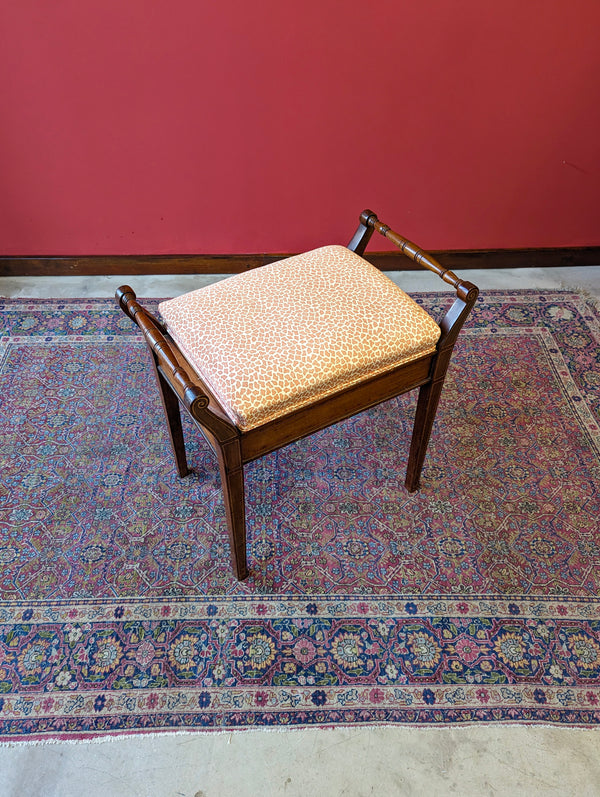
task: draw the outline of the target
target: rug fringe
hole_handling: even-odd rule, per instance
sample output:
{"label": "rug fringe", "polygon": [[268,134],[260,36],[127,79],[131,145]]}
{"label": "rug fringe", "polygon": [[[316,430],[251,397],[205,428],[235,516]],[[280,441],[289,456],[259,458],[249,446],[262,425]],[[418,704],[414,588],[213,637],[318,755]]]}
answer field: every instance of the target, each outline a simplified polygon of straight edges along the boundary
{"label": "rug fringe", "polygon": [[597,309],[600,309],[600,297],[589,289],[587,289],[580,285],[571,283],[565,280],[561,280],[560,285],[560,289],[569,291],[578,294]]}
{"label": "rug fringe", "polygon": [[233,736],[241,733],[272,734],[333,732],[343,730],[350,733],[377,730],[384,730],[393,733],[409,730],[413,733],[460,732],[475,728],[486,728],[502,733],[513,732],[519,728],[536,729],[565,732],[598,733],[597,726],[555,725],[547,723],[525,722],[516,721],[503,723],[482,721],[474,721],[453,725],[429,725],[386,723],[340,724],[316,727],[312,726],[274,726],[242,727],[231,729],[221,729],[199,728],[179,730],[124,732],[89,737],[39,738],[27,738],[8,741],[0,741],[0,749],[6,748],[68,744],[69,745],[115,743],[121,741],[191,736],[203,737],[228,736],[227,744],[231,743]]}

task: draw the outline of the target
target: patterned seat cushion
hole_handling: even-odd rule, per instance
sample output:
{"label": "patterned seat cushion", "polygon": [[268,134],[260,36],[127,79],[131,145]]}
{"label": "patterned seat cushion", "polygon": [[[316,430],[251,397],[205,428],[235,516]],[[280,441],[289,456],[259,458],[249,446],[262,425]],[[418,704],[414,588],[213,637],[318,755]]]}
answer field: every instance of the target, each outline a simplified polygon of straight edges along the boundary
{"label": "patterned seat cushion", "polygon": [[376,268],[343,246],[327,246],[240,274],[160,304],[159,309],[170,334],[197,373],[213,391],[231,420],[245,431],[433,351],[440,335],[440,329],[427,313]]}

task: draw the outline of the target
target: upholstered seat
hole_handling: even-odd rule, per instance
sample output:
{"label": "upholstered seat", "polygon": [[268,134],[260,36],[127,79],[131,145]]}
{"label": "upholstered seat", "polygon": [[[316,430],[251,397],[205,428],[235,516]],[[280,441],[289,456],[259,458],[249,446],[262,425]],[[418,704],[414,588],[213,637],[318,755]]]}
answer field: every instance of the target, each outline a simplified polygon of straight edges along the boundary
{"label": "upholstered seat", "polygon": [[[380,222],[373,212],[366,209],[360,216],[358,228],[348,246],[328,246],[267,265],[160,304],[161,321],[137,303],[135,292],[126,284],[115,293],[122,310],[141,328],[150,349],[178,473],[183,477],[189,474],[180,408],[187,410],[216,454],[221,478],[233,567],[238,580],[247,577],[244,465],[318,430],[417,387],[419,392],[404,484],[411,493],[419,488],[422,468],[435,415],[455,341],[477,297],[478,289],[445,269],[430,256]],[[431,271],[456,289],[456,299],[438,325],[421,307],[362,257],[374,230],[399,247],[404,255]]]}
{"label": "upholstered seat", "polygon": [[243,430],[248,430],[434,351],[441,332],[439,326],[418,304],[363,258],[343,246],[327,246],[265,266],[224,280],[160,304],[159,309],[169,333],[188,362],[213,393],[233,423]]}

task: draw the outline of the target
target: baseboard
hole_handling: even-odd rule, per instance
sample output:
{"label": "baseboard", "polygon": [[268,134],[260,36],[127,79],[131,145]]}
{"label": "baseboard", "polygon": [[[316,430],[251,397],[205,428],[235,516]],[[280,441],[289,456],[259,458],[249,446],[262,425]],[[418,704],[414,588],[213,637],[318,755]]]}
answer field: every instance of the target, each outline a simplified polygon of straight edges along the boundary
{"label": "baseboard", "polygon": [[[0,276],[65,276],[165,274],[220,274],[237,273],[276,261],[290,255],[280,254],[253,254],[245,255],[135,255],[54,257],[0,257]],[[472,269],[529,268],[600,265],[600,246],[576,247],[476,250],[444,250],[431,252],[442,265],[453,270]],[[418,266],[399,252],[366,252],[366,258],[382,270],[419,270]]]}

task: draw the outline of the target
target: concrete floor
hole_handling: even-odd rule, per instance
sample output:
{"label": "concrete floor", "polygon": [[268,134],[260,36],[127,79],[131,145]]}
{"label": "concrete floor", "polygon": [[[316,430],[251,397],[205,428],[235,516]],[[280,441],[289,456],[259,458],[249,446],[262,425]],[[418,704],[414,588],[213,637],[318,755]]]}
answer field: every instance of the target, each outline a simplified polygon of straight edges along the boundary
{"label": "concrete floor", "polygon": [[[526,726],[478,726],[441,728],[372,727],[298,731],[173,734],[104,740],[95,743],[24,745],[0,747],[0,797],[248,797],[257,795],[295,797],[360,797],[368,795],[455,795],[459,797],[478,797],[485,795],[600,797],[600,731]],[[172,296],[217,278],[185,276],[173,277],[128,277],[0,278],[0,296],[25,297],[111,296],[118,285],[129,282],[140,296]],[[467,271],[459,275],[485,288],[577,288],[600,299],[600,267]],[[410,272],[389,274],[407,291],[439,290],[446,286],[432,275]]]}
{"label": "concrete floor", "polygon": [[[129,283],[139,297],[168,297],[192,290],[226,277],[228,275],[121,275],[91,277],[76,276],[60,277],[0,277],[0,297],[55,297],[112,297],[118,286]],[[600,293],[600,266],[562,268],[534,268],[456,271],[457,275],[478,285],[480,289],[569,288],[578,288],[587,293]],[[408,292],[415,291],[452,291],[451,287],[429,272],[423,271],[385,272],[388,276]]]}

